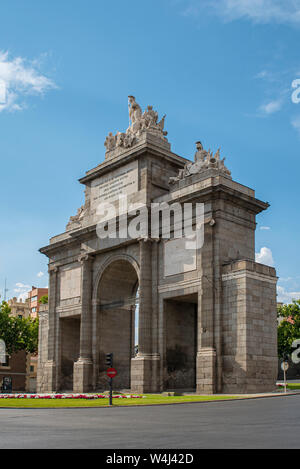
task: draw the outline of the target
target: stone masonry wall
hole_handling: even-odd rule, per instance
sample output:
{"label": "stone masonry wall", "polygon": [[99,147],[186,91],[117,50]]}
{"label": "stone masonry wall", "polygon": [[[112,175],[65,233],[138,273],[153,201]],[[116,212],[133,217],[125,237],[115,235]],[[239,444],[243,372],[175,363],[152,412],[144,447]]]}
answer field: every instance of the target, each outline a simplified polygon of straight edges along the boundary
{"label": "stone masonry wall", "polygon": [[223,392],[265,392],[274,390],[277,375],[277,338],[276,315],[276,276],[275,269],[249,261],[240,261],[224,267],[223,274]]}
{"label": "stone masonry wall", "polygon": [[48,305],[41,305],[39,315],[39,333],[38,356],[37,383],[37,392],[43,392],[47,387],[47,376],[45,370],[45,365],[48,359],[48,331],[49,327],[48,310]]}

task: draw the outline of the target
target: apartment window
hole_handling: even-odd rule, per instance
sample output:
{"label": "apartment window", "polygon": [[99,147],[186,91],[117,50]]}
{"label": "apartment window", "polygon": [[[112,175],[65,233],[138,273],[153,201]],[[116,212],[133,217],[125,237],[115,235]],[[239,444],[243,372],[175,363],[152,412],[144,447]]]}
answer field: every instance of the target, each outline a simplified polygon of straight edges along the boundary
{"label": "apartment window", "polygon": [[31,302],[33,302],[37,301],[37,298],[39,297],[35,296],[33,297],[31,297]]}
{"label": "apartment window", "polygon": [[30,366],[30,371],[31,373],[34,372],[34,366]]}
{"label": "apartment window", "polygon": [[37,310],[37,308],[35,307],[33,308],[32,309],[32,313],[35,313]]}

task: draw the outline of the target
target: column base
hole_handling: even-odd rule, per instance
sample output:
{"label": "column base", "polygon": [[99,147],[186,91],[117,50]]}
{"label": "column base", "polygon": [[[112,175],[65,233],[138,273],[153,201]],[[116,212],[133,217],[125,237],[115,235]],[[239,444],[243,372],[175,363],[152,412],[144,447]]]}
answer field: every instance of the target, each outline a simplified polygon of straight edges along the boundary
{"label": "column base", "polygon": [[45,363],[43,371],[43,375],[41,381],[38,391],[39,392],[55,392],[57,391],[56,386],[56,365],[55,361],[50,360]]}
{"label": "column base", "polygon": [[160,392],[159,374],[160,356],[157,354],[153,355],[141,356],[131,359],[131,391],[138,393],[151,393]]}
{"label": "column base", "polygon": [[196,375],[197,373],[196,386],[196,392],[199,394],[215,394],[217,389],[216,368],[216,352],[214,348],[202,348],[197,354]]}
{"label": "column base", "polygon": [[92,361],[84,358],[80,358],[77,362],[74,363],[73,384],[73,391],[77,393],[88,392],[92,390]]}

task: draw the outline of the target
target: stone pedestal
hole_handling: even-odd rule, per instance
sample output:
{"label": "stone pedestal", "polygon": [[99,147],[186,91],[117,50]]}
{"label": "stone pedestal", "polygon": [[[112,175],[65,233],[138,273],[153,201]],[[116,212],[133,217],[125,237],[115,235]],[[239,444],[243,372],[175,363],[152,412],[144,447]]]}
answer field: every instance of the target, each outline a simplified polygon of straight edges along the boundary
{"label": "stone pedestal", "polygon": [[74,364],[74,391],[75,392],[79,393],[84,392],[88,392],[92,390],[92,361],[88,359],[81,358],[76,362]]}
{"label": "stone pedestal", "polygon": [[160,355],[150,355],[146,356],[137,357],[131,360],[131,388],[132,392],[141,393],[151,393],[160,392],[159,385],[159,381],[158,377],[160,362]]}
{"label": "stone pedestal", "polygon": [[196,372],[197,376],[196,381],[196,389],[197,393],[202,394],[214,394],[216,391],[216,353],[215,349],[211,348],[202,348],[197,354]]}
{"label": "stone pedestal", "polygon": [[49,360],[45,363],[44,370],[44,371],[46,378],[46,380],[44,380],[44,388],[39,391],[41,392],[55,392],[57,391],[56,386],[56,372],[57,370],[55,361]]}

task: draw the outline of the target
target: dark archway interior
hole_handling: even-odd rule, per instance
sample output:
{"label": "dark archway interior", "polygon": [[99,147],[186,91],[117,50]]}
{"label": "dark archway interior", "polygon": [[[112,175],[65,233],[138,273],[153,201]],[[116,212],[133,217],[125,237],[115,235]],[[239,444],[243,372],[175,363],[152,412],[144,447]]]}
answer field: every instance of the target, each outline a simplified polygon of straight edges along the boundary
{"label": "dark archway interior", "polygon": [[114,389],[119,390],[130,389],[130,382],[131,360],[135,355],[135,327],[136,297],[138,289],[138,277],[135,268],[127,260],[118,260],[111,263],[104,272],[100,281],[98,292],[98,297],[100,301],[100,305],[98,315],[98,327],[97,331],[98,337],[98,361],[99,365],[98,372],[97,389],[104,390],[108,388],[108,380],[106,373],[105,354],[110,353],[114,353],[114,367],[118,372],[117,376],[113,381]]}
{"label": "dark archway interior", "polygon": [[80,352],[80,318],[64,318],[60,319],[61,337],[62,337],[61,344],[61,378],[60,385],[62,390],[73,390],[73,371],[74,363],[78,360]]}
{"label": "dark archway interior", "polygon": [[165,301],[165,320],[166,340],[164,370],[164,390],[171,390],[180,389],[183,390],[194,390],[196,386],[196,361],[197,339],[197,295],[193,296],[187,296]]}

